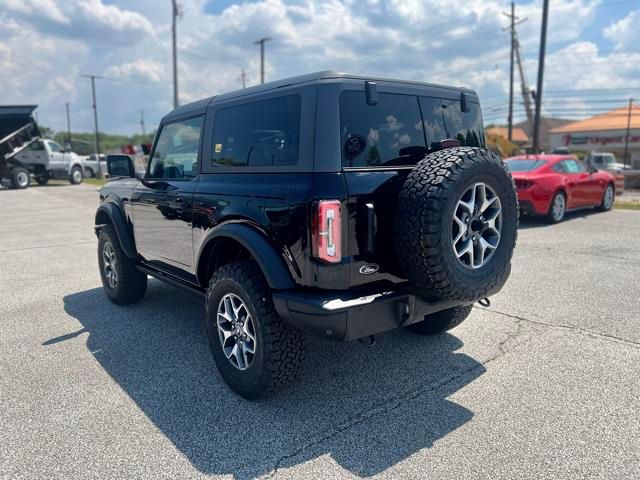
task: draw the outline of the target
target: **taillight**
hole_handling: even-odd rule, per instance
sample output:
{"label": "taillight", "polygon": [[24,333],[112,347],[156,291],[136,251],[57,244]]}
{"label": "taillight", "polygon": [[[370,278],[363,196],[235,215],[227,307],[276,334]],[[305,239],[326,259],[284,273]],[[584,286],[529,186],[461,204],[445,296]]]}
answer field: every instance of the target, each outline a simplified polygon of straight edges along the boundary
{"label": "taillight", "polygon": [[337,200],[329,200],[327,201],[319,201],[316,206],[312,222],[312,251],[314,257],[328,263],[339,263],[341,260],[341,203]]}
{"label": "taillight", "polygon": [[533,184],[533,182],[526,180],[522,180],[516,179],[515,182],[516,188],[519,189],[526,189],[530,188]]}

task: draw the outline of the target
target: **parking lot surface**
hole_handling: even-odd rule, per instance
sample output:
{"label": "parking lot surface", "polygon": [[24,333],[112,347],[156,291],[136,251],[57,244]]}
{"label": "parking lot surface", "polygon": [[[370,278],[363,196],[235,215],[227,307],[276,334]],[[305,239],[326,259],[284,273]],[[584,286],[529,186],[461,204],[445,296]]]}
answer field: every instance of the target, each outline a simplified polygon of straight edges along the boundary
{"label": "parking lot surface", "polygon": [[199,300],[153,280],[143,302],[125,308],[111,304],[101,290],[92,217],[99,200],[95,186],[50,186],[19,191],[0,190],[0,478],[201,478],[209,476],[244,479],[260,477],[301,479],[316,478],[640,478],[640,211],[576,212],[554,227],[535,221],[522,222],[510,280],[488,308],[477,307],[465,324],[438,338],[423,338],[401,330],[382,335],[374,348],[310,338],[304,376],[296,383],[259,403],[246,402],[228,390],[217,372],[207,346]]}

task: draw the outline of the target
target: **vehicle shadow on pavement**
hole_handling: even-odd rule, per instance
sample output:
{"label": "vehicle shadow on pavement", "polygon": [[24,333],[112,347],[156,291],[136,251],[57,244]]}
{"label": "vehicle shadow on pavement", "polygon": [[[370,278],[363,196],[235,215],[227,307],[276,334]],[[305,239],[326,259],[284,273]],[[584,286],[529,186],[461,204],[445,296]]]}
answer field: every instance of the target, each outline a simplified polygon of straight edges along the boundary
{"label": "vehicle shadow on pavement", "polygon": [[555,224],[550,223],[545,217],[539,216],[528,216],[520,214],[518,230],[537,228],[542,228],[546,227],[551,228],[557,225],[561,225],[562,223],[569,222],[580,219],[585,219],[591,216],[607,213],[596,210],[585,209],[566,213],[564,218],[561,223]]}
{"label": "vehicle shadow on pavement", "polygon": [[297,382],[259,402],[249,402],[235,395],[224,383],[216,369],[209,351],[203,323],[203,307],[199,299],[152,280],[144,300],[133,306],[119,307],[109,302],[100,288],[68,295],[64,299],[65,311],[81,323],[82,329],[43,342],[46,348],[54,348],[58,342],[75,341],[82,332],[88,331],[87,347],[103,367],[137,404],[144,413],[198,470],[207,474],[232,474],[236,478],[245,479],[267,474],[277,467],[288,468],[328,454],[338,465],[355,475],[370,476],[379,473],[423,449],[469,421],[474,416],[471,411],[446,398],[486,372],[484,366],[467,355],[456,352],[463,344],[456,336],[423,337],[399,330],[380,336],[376,347],[368,348],[357,342],[339,343],[313,338],[308,338],[305,374]]}

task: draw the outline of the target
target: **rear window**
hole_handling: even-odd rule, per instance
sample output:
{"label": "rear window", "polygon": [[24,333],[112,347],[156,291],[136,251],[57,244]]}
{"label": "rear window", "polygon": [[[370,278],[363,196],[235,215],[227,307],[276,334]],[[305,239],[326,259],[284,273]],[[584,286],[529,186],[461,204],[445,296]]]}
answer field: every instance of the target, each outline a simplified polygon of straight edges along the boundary
{"label": "rear window", "polygon": [[469,112],[462,113],[459,101],[436,98],[384,93],[379,94],[379,102],[375,105],[367,105],[365,92],[355,91],[344,91],[340,97],[342,163],[343,167],[366,167],[414,165],[423,158],[439,141],[446,139],[456,139],[464,146],[484,146],[484,135],[479,105],[471,102]]}
{"label": "rear window", "polygon": [[299,95],[290,95],[272,99],[243,104],[220,109],[215,113],[211,166],[270,166],[293,165],[297,163],[299,155],[301,99]]}
{"label": "rear window", "polygon": [[531,159],[510,159],[505,161],[507,165],[512,172],[523,172],[532,171],[538,168],[547,163],[545,160]]}

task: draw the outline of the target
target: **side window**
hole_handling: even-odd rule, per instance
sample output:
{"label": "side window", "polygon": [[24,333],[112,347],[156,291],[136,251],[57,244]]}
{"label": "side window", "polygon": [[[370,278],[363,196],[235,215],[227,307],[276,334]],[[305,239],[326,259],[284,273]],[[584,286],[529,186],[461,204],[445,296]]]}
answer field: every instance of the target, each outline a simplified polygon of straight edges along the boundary
{"label": "side window", "polygon": [[343,167],[362,167],[404,165],[413,165],[423,158],[427,152],[417,96],[383,93],[379,93],[379,102],[375,105],[367,105],[365,92],[357,91],[344,91],[340,96],[342,163]]}
{"label": "side window", "polygon": [[53,142],[49,142],[49,146],[52,152],[56,153],[57,152],[61,152],[62,149],[57,143]]}
{"label": "side window", "polygon": [[578,173],[585,172],[586,168],[583,166],[581,162],[574,160],[565,160],[564,162],[563,160],[564,166],[565,168],[568,173]]}
{"label": "side window", "polygon": [[203,117],[201,116],[165,125],[161,129],[149,167],[150,178],[178,179],[195,177],[198,172],[198,155]]}
{"label": "side window", "polygon": [[567,173],[565,166],[563,161],[554,165],[552,168],[555,172],[562,173]]}
{"label": "side window", "polygon": [[462,146],[485,147],[485,142],[483,126],[479,104],[475,103],[469,103],[469,111],[464,113],[461,110],[460,102],[455,100],[426,97],[420,97],[420,105],[424,119],[424,126],[428,144],[430,146],[445,139],[454,139],[459,140]]}
{"label": "side window", "polygon": [[40,141],[35,141],[29,146],[29,150],[36,151],[40,151],[44,150],[44,144]]}
{"label": "side window", "polygon": [[225,166],[272,166],[293,165],[298,163],[300,139],[301,95],[290,95],[223,108],[215,113],[211,167]]}

